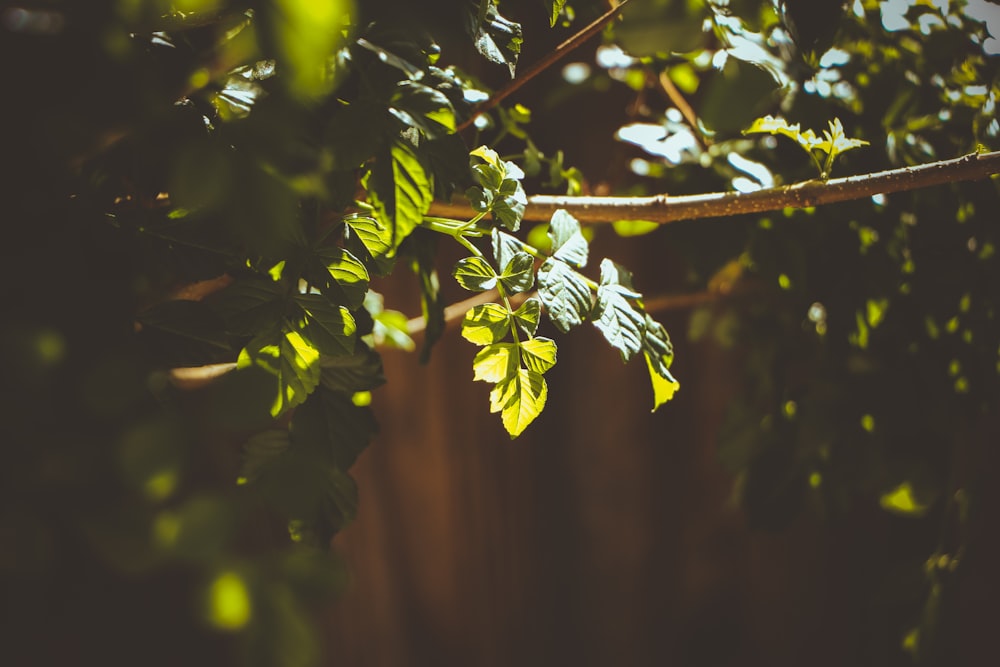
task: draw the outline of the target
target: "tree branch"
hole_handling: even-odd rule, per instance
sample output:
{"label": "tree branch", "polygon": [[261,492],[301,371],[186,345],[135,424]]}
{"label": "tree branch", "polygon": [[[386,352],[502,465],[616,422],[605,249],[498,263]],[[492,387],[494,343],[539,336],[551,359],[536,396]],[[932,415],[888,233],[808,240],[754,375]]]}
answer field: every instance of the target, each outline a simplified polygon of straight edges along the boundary
{"label": "tree branch", "polygon": [[540,73],[547,69],[570,52],[580,46],[594,35],[601,31],[618,13],[630,0],[622,0],[610,9],[570,38],[563,42],[526,70],[522,74],[492,95],[485,101],[476,107],[472,114],[456,128],[456,132],[460,132],[471,126],[477,117],[496,107],[503,100],[518,90]]}
{"label": "tree branch", "polygon": [[[787,207],[803,208],[934,186],[953,182],[985,179],[1000,172],[1000,151],[985,153],[975,153],[952,159],[921,165],[824,181],[816,179],[754,192],[723,192],[681,196],[657,195],[641,197],[614,197],[537,195],[529,197],[525,221],[548,221],[556,210],[564,209],[583,223],[605,223],[629,219],[645,220],[663,224],[676,221],[712,217],[724,217],[783,209]],[[435,202],[428,215],[461,218],[469,218],[476,213],[466,204]]]}

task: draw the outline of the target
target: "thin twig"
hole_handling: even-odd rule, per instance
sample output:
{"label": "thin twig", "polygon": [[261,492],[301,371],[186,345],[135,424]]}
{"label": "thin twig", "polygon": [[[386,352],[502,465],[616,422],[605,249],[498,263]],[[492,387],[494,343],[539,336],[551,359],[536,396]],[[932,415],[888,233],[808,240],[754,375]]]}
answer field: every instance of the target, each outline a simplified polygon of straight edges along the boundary
{"label": "thin twig", "polygon": [[519,89],[539,74],[547,69],[570,52],[577,48],[604,28],[630,0],[623,0],[587,26],[552,50],[517,77],[476,107],[472,114],[456,128],[456,132],[460,132],[472,125],[477,117],[495,108],[499,103]]}
{"label": "thin twig", "polygon": [[[620,220],[638,219],[663,224],[675,221],[715,217],[725,217],[791,208],[803,208],[962,181],[982,180],[1000,172],[1000,152],[970,154],[962,157],[916,166],[823,181],[816,179],[785,186],[750,192],[723,192],[682,196],[656,195],[640,197],[536,195],[528,198],[528,206],[524,219],[530,221],[547,221],[559,209],[565,210],[583,223],[608,223]],[[462,218],[474,213],[468,204],[435,202],[428,215]]]}
{"label": "thin twig", "polygon": [[700,128],[696,114],[686,99],[670,78],[667,71],[661,71],[658,77],[658,83],[670,100],[678,109],[692,130],[692,135],[701,147],[705,149],[710,142],[706,140]]}

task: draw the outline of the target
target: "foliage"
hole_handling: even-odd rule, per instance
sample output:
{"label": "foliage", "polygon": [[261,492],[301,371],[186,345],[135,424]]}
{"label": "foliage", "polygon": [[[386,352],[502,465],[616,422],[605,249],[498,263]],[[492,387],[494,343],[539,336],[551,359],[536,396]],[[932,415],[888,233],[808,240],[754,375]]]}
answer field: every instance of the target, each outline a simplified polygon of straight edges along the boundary
{"label": "foliage", "polygon": [[[11,461],[3,473],[4,508],[26,506],[25,516],[3,513],[1,535],[28,534],[4,547],[1,576],[15,582],[27,624],[44,627],[44,613],[30,604],[34,586],[63,571],[54,588],[89,568],[123,572],[152,586],[179,574],[205,604],[189,629],[236,633],[248,664],[312,664],[320,649],[307,621],[310,603],[340,587],[343,576],[325,546],[359,509],[350,468],[376,431],[369,394],[384,382],[378,344],[413,348],[402,314],[387,308],[370,283],[402,266],[414,269],[426,323],[423,359],[444,327],[444,310],[435,260],[435,239],[449,237],[470,252],[451,273],[464,290],[497,293],[465,313],[461,335],[477,347],[472,380],[492,383],[489,408],[514,438],[545,408],[558,343],[538,332],[543,315],[561,335],[590,320],[625,362],[643,354],[657,409],[675,395],[672,341],[623,266],[602,258],[597,279],[587,276],[589,237],[568,209],[522,234],[529,187],[577,193],[589,183],[561,149],[531,138],[532,112],[517,104],[478,116],[475,104],[490,97],[481,64],[448,65],[441,43],[467,43],[487,65],[515,78],[526,31],[496,0],[415,9],[410,3],[285,0],[102,1],[61,6],[32,1],[3,11],[5,62],[30,63],[12,75],[16,101],[3,113],[11,168],[3,185],[10,239],[2,280],[11,313],[3,338],[14,394],[3,406],[3,423],[11,425]],[[719,455],[738,477],[742,504],[754,525],[780,525],[808,499],[828,513],[840,515],[859,497],[916,521],[954,521],[957,494],[946,474],[954,445],[997,405],[999,358],[997,233],[978,215],[996,205],[996,183],[950,188],[946,196],[918,193],[740,222],[724,240],[696,225],[654,232],[687,257],[696,289],[723,273],[761,296],[702,307],[692,318],[692,334],[713,334],[742,353],[748,386],[731,405]],[[834,36],[798,17],[797,3],[632,1],[607,31],[586,85],[617,86],[642,97],[651,81],[667,92],[670,108],[634,105],[642,114],[617,135],[644,150],[612,184],[619,191],[753,190],[802,176],[770,134],[784,134],[808,152],[825,179],[835,159],[864,144],[837,166],[864,172],[997,146],[998,57],[985,50],[986,29],[962,3],[909,2],[897,28],[883,2],[856,0]],[[599,3],[553,1],[535,11],[549,27],[597,13]],[[936,632],[911,609],[906,646],[919,656],[934,656]],[[467,220],[431,216],[433,203],[463,192],[473,212]],[[191,394],[177,368],[216,368],[220,377]],[[937,547],[957,563],[962,544]],[[823,137],[798,128],[827,122]],[[473,143],[458,129],[475,120]],[[68,570],[59,553],[83,559]],[[120,659],[135,658],[125,641]]]}

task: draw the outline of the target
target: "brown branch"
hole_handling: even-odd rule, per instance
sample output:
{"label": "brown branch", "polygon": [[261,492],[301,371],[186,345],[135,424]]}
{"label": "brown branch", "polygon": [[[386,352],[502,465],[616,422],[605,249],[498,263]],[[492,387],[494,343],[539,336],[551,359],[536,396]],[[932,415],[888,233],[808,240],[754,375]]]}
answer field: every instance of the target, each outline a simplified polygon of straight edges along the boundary
{"label": "brown branch", "polygon": [[[915,166],[824,181],[816,179],[785,186],[752,192],[724,192],[682,196],[657,195],[641,197],[614,197],[537,195],[529,197],[525,221],[548,221],[556,210],[564,209],[583,223],[605,223],[629,219],[640,219],[663,224],[676,221],[712,217],[724,217],[783,209],[787,207],[804,208],[962,181],[981,180],[1000,172],[1000,151],[985,153],[975,153],[953,159]],[[434,203],[428,215],[468,219],[476,214],[467,204],[449,203]]]}
{"label": "brown branch", "polygon": [[671,101],[678,109],[692,130],[692,135],[702,148],[707,148],[706,144],[709,143],[704,136],[699,126],[697,116],[692,108],[683,95],[670,78],[667,71],[661,71],[657,79],[661,88]]}
{"label": "brown branch", "polygon": [[495,108],[499,103],[522,87],[528,82],[599,32],[616,16],[629,0],[623,0],[577,33],[559,45],[513,80],[475,108],[472,114],[456,128],[456,132],[460,132],[470,127],[477,117]]}

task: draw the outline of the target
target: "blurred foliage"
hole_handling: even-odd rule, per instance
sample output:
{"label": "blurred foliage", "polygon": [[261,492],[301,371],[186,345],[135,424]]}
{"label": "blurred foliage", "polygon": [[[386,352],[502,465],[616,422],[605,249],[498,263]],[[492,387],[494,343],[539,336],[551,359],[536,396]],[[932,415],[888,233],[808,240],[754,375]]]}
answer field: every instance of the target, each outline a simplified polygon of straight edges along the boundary
{"label": "blurred foliage", "polygon": [[[194,654],[212,664],[311,665],[321,660],[322,644],[311,625],[311,609],[345,584],[342,566],[328,552],[329,539],[357,512],[357,489],[348,471],[376,431],[368,394],[385,381],[375,344],[412,348],[401,314],[386,309],[369,282],[402,264],[416,272],[428,325],[424,356],[443,327],[443,307],[426,215],[432,200],[478,187],[495,223],[515,232],[525,203],[520,183],[488,187],[469,165],[469,148],[484,143],[509,153],[529,190],[579,193],[603,177],[619,193],[749,190],[811,177],[809,164],[781,142],[741,133],[765,113],[803,127],[835,127],[858,142],[837,168],[858,174],[999,147],[996,4],[910,0],[806,3],[757,0],[632,0],[606,34],[595,63],[560,89],[624,90],[642,102],[616,136],[636,146],[627,174],[589,175],[567,164],[563,151],[532,139],[532,110],[516,104],[476,118],[474,143],[455,132],[491,90],[483,81],[515,75],[525,32],[504,3],[382,0],[99,0],[74,4],[25,0],[0,7],[0,56],[9,64],[3,112],[3,334],[5,464],[0,472],[0,578],[3,582],[4,656],[12,664],[59,664],[95,654],[106,664],[178,664]],[[937,532],[940,522],[963,522],[977,488],[953,480],[954,453],[974,438],[979,419],[996,414],[1000,353],[995,180],[732,222],[724,236],[709,222],[652,230],[640,220],[616,225],[624,234],[652,233],[686,257],[693,289],[719,284],[747,286],[754,298],[720,301],[693,313],[691,331],[730,347],[746,374],[721,432],[720,458],[737,476],[739,498],[753,526],[780,527],[804,507],[839,517],[860,500]],[[590,315],[624,358],[643,351],[658,406],[675,392],[667,332],[643,311],[627,271],[606,259],[593,286],[573,271],[585,232],[554,219],[552,228],[526,231],[554,253],[538,275],[542,302],[563,325]],[[926,569],[921,600],[902,590],[899,649],[928,662],[948,652],[947,607],[966,546],[942,541]],[[521,357],[495,403],[510,431],[521,430],[545,402],[543,372],[555,362],[555,346],[535,337],[516,346]],[[537,305],[472,314],[463,331],[496,361],[500,320],[514,336],[537,325]],[[554,27],[597,15],[602,2],[540,2],[520,20]],[[499,273],[487,264],[480,273],[520,291],[523,257],[498,254]],[[171,369],[203,365],[223,372],[194,390]],[[600,304],[594,313],[570,288],[578,284]]]}

